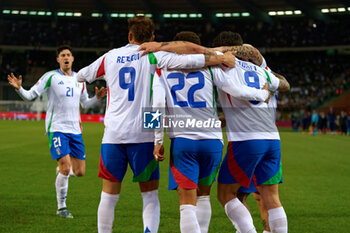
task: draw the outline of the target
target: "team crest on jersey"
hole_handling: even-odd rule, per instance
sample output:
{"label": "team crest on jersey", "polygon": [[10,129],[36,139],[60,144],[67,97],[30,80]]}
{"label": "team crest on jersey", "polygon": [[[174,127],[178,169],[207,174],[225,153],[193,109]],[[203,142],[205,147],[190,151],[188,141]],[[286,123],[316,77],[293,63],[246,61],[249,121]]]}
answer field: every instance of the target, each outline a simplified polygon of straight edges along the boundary
{"label": "team crest on jersey", "polygon": [[64,85],[64,83],[65,82],[61,81],[57,84],[60,85]]}
{"label": "team crest on jersey", "polygon": [[143,128],[146,129],[160,129],[161,127],[161,114],[158,109],[156,112],[152,111],[145,111],[143,115]]}

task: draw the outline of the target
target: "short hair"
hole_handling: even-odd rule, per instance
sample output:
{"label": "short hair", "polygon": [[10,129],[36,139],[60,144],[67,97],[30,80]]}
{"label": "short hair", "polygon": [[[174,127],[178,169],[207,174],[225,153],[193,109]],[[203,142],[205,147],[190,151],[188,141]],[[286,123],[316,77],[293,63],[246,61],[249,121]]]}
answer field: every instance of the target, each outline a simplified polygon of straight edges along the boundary
{"label": "short hair", "polygon": [[128,21],[128,26],[129,32],[133,33],[134,40],[139,43],[147,42],[151,41],[155,29],[153,21],[149,18],[142,16],[134,16],[136,17],[129,18]]}
{"label": "short hair", "polygon": [[243,40],[240,34],[235,32],[228,31],[224,31],[219,34],[219,35],[215,37],[213,43],[213,47],[226,46],[234,46],[243,45]]}
{"label": "short hair", "polygon": [[195,33],[191,31],[182,31],[178,33],[177,33],[173,39],[173,41],[186,41],[194,43],[200,45],[201,43],[199,36]]}
{"label": "short hair", "polygon": [[56,54],[57,58],[62,51],[67,49],[68,50],[72,53],[73,56],[73,51],[71,47],[68,45],[62,45],[60,46],[56,49]]}

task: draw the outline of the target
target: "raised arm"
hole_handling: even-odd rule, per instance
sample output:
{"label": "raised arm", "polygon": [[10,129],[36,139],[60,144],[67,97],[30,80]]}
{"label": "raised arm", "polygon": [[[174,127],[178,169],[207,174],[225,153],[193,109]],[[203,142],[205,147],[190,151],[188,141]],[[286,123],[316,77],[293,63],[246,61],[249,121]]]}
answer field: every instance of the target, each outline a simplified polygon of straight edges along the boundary
{"label": "raised arm", "polygon": [[277,90],[281,92],[286,92],[290,90],[290,85],[288,81],[287,81],[285,77],[277,73],[272,71],[273,74],[280,80],[279,85]]}
{"label": "raised arm", "polygon": [[215,54],[215,52],[207,48],[190,42],[184,41],[173,41],[171,42],[148,42],[141,44],[138,50],[140,50],[138,51],[144,50],[141,56],[151,52],[164,51],[171,52],[179,54]]}
{"label": "raised arm", "polygon": [[230,51],[230,52],[234,52],[235,56],[243,60],[252,62],[253,63],[256,65],[260,66],[263,62],[263,57],[259,51],[259,50],[252,46],[253,45],[246,44],[244,44],[240,46],[225,46],[214,48],[213,49],[213,50],[222,52],[223,53]]}
{"label": "raised arm", "polygon": [[51,81],[51,76],[50,79],[48,73],[44,74],[44,75],[37,83],[37,84],[32,87],[29,91],[24,89],[21,85],[22,85],[22,77],[20,74],[18,78],[12,73],[10,74],[12,75],[8,75],[8,81],[11,86],[15,88],[16,92],[20,95],[23,100],[25,100],[29,101],[34,99],[42,94],[50,85]]}
{"label": "raised arm", "polygon": [[178,69],[195,69],[202,68],[205,66],[210,66],[214,65],[223,64],[230,67],[235,67],[235,57],[230,53],[219,55],[215,54],[209,55],[198,54],[180,55],[174,53],[162,52],[153,53],[157,60],[157,64],[159,68]]}
{"label": "raised arm", "polygon": [[79,83],[80,82],[84,82],[86,81],[90,83],[96,80],[97,79],[103,79],[105,74],[105,62],[106,56],[104,55],[100,57],[90,65],[83,68],[78,72],[76,77]]}

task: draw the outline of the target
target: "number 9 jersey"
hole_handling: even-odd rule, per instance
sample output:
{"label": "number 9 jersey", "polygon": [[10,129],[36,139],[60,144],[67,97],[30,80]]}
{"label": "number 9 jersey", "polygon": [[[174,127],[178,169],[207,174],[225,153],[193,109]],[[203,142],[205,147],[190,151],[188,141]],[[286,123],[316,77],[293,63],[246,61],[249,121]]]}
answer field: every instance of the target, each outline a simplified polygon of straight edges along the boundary
{"label": "number 9 jersey", "polygon": [[151,107],[153,76],[157,67],[161,68],[166,67],[182,69],[195,68],[199,68],[203,67],[205,62],[204,55],[178,55],[170,53],[162,52],[151,53],[146,56],[141,57],[141,51],[138,51],[139,45],[129,44],[120,48],[110,50],[90,65],[80,70],[77,76],[78,80],[92,82],[95,80],[105,80],[107,85],[108,92],[105,117],[104,121],[105,127],[104,135],[102,143],[122,144],[133,143],[153,142],[154,136],[152,131],[147,131],[143,130],[143,112],[145,107]]}

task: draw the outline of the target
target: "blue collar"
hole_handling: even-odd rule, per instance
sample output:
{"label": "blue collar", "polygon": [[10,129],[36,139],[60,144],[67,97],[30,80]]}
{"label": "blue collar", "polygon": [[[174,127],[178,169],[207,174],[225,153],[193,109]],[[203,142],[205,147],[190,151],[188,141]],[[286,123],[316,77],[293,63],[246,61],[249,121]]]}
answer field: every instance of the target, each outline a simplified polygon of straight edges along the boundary
{"label": "blue collar", "polygon": [[[68,76],[64,74],[60,69],[59,67],[57,70],[61,75],[66,76]],[[75,75],[74,74],[74,71],[73,70],[71,76]]]}

